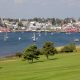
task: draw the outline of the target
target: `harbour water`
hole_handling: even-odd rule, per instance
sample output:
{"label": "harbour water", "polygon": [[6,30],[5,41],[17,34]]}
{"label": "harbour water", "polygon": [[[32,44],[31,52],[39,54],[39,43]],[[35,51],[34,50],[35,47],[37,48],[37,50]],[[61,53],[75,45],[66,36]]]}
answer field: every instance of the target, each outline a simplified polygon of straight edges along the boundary
{"label": "harbour water", "polygon": [[[25,48],[26,47],[34,43],[32,38],[33,36],[33,32],[10,32],[8,33],[7,34],[8,37],[5,41],[4,39],[4,35],[5,37],[6,33],[0,33],[0,56],[4,56],[16,54],[14,53],[18,52],[22,52]],[[69,33],[71,34],[67,33],[69,34],[65,33],[61,33],[55,32],[54,33],[48,32],[37,32],[35,33],[36,39],[35,45],[36,43],[39,48],[43,46],[42,45],[45,43],[43,42],[50,41],[54,42],[54,45],[57,46],[62,46],[66,45],[70,43],[74,43],[74,42],[77,44],[75,45],[80,45],[80,41],[75,41],[76,38],[76,40],[80,40],[80,33]]]}

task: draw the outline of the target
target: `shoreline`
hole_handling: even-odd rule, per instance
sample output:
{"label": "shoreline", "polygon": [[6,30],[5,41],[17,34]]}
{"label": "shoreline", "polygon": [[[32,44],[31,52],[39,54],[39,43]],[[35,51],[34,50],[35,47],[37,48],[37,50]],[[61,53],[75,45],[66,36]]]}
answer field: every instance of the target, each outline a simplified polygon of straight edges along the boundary
{"label": "shoreline", "polygon": [[[54,31],[46,30],[15,30],[13,31],[7,31],[7,33],[14,32],[54,32],[67,33],[80,33],[80,31],[76,32],[70,32],[60,31],[56,31],[52,30]],[[4,31],[0,32],[1,33],[5,33],[5,31],[3,32]]]}
{"label": "shoreline", "polygon": [[[0,56],[0,60],[2,58],[10,59],[8,58],[15,58],[16,57],[16,53],[11,54],[2,56]],[[62,47],[63,48],[65,46],[56,46],[58,47],[54,47],[59,51],[60,51]],[[80,52],[80,46],[76,46],[77,52]]]}

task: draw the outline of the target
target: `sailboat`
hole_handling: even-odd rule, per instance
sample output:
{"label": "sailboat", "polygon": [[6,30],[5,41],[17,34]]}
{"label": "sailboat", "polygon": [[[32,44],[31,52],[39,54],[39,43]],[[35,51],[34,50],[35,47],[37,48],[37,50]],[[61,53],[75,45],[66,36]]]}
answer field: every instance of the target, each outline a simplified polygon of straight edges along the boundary
{"label": "sailboat", "polygon": [[[7,31],[6,29],[4,36],[4,40],[5,42],[8,38]],[[3,20],[3,18],[1,18],[2,25],[3,24],[5,24]]]}
{"label": "sailboat", "polygon": [[36,42],[36,38],[35,33],[33,33],[33,37],[31,38],[33,38],[33,42]]}
{"label": "sailboat", "polygon": [[40,31],[39,33],[38,33],[40,37],[41,35]]}
{"label": "sailboat", "polygon": [[55,33],[51,32],[51,36],[52,35]]}
{"label": "sailboat", "polygon": [[21,40],[21,37],[17,38],[20,40]]}
{"label": "sailboat", "polygon": [[7,31],[6,34],[4,36],[4,40],[5,42],[8,38]]}
{"label": "sailboat", "polygon": [[33,38],[33,42],[37,42],[36,41],[38,38],[37,39],[34,31],[33,35],[32,40]]}

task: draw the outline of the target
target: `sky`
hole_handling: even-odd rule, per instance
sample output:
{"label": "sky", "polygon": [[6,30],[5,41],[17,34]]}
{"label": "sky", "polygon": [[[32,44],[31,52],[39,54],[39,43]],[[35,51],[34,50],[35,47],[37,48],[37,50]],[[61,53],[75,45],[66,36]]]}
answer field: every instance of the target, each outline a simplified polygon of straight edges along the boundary
{"label": "sky", "polygon": [[15,18],[31,18],[38,17],[51,18],[55,17],[56,18],[61,18],[72,17],[76,18],[80,17],[80,0],[0,0],[0,17]]}

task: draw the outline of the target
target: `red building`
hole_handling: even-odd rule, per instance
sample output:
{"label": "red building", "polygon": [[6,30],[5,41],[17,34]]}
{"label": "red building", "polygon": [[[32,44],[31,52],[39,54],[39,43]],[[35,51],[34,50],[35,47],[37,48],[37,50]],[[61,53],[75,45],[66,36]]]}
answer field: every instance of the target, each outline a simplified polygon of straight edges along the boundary
{"label": "red building", "polygon": [[65,32],[78,32],[78,29],[74,27],[69,27],[65,29]]}
{"label": "red building", "polygon": [[0,32],[10,32],[10,29],[9,28],[1,27],[0,28]]}

